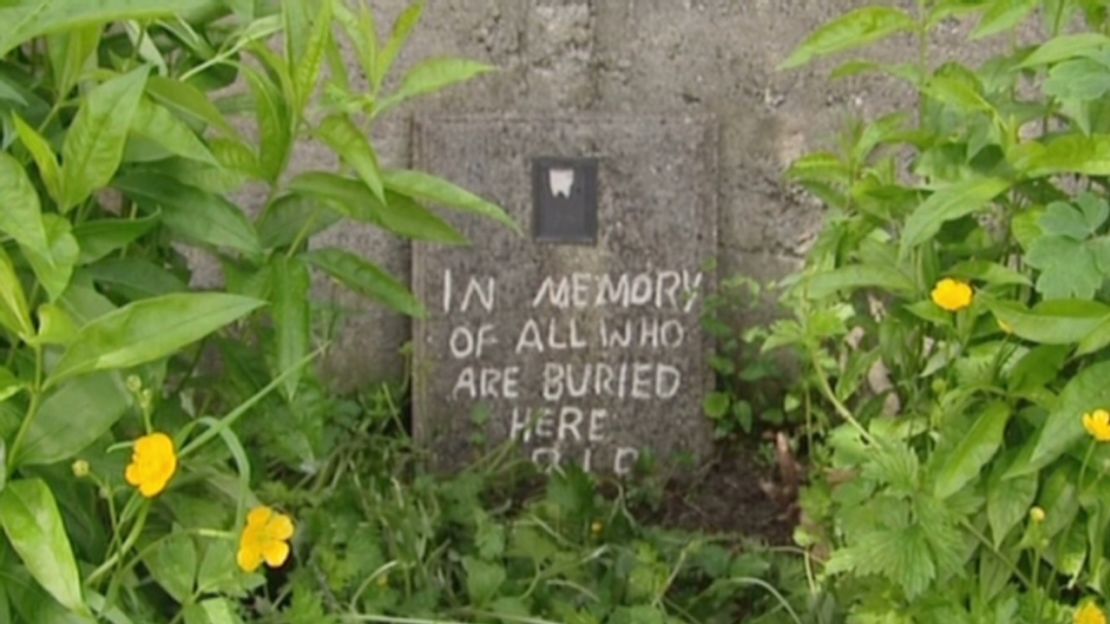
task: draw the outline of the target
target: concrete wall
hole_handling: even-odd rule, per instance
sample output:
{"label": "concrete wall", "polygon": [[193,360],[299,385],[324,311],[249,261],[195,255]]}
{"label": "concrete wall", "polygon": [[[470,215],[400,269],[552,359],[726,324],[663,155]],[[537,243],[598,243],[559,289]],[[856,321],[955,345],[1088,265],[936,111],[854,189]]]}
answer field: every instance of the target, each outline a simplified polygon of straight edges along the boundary
{"label": "concrete wall", "polygon": [[[721,124],[719,192],[721,276],[741,273],[769,280],[795,268],[820,227],[820,207],[783,183],[780,176],[793,158],[830,143],[845,120],[872,115],[913,102],[913,95],[890,80],[855,78],[833,84],[827,79],[830,63],[782,73],[774,69],[810,31],[837,15],[867,3],[862,0],[429,0],[424,20],[399,62],[402,69],[427,56],[463,56],[497,65],[501,71],[394,113],[374,137],[386,163],[411,164],[410,121],[413,116],[445,112],[552,111],[651,112],[711,112]],[[411,334],[409,322],[356,299],[337,294],[339,304],[354,312],[339,350],[325,368],[340,387],[349,388],[381,377],[401,375],[404,360],[396,355]],[[325,233],[323,240],[351,245],[400,276],[410,276],[410,249],[406,243],[374,229]],[[937,45],[968,62],[985,56],[989,48],[964,44],[967,27],[952,22],[937,32]],[[383,30],[404,7],[407,0],[364,0],[371,3]],[[891,40],[876,51],[884,58],[910,59],[916,54],[913,41]],[[306,168],[325,166],[312,146],[303,146],[296,164]]]}

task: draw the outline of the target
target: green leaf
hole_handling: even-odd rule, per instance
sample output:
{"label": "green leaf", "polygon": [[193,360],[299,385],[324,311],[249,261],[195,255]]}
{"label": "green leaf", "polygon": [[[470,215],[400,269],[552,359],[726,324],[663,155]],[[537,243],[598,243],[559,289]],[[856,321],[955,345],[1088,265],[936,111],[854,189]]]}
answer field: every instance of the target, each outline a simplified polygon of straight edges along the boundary
{"label": "green leaf", "polygon": [[363,132],[344,114],[330,116],[322,122],[317,131],[321,139],[349,166],[353,168],[358,175],[367,185],[379,201],[385,201],[384,189],[381,172],[376,153]]}
{"label": "green leaf", "polygon": [[47,292],[51,301],[57,300],[67,288],[79,255],[78,243],[72,234],[70,221],[55,214],[45,214],[43,218],[48,246],[44,253],[29,247],[23,247],[24,254],[34,270],[40,282]]}
{"label": "green leaf", "polygon": [[204,143],[186,124],[167,109],[147,98],[142,98],[133,120],[132,130],[135,134],[161,147],[169,153],[219,167],[219,163]]}
{"label": "green leaf", "polygon": [[73,234],[78,243],[80,251],[78,258],[78,264],[82,265],[94,262],[121,248],[125,247],[140,238],[161,221],[161,214],[155,213],[142,218],[132,219],[102,219],[85,221],[74,227]]}
{"label": "green leaf", "polygon": [[520,226],[514,221],[499,207],[445,180],[422,172],[411,170],[387,170],[381,173],[386,188],[400,194],[437,203],[456,210],[489,218],[510,227],[516,233],[521,234]]}
{"label": "green leaf", "polygon": [[11,50],[32,38],[46,33],[63,31],[89,25],[129,19],[144,19],[190,13],[209,5],[208,0],[177,0],[171,3],[164,0],[99,0],[84,2],[60,2],[53,0],[21,0],[0,3],[0,23],[7,25],[0,33],[0,56],[6,56]]}
{"label": "green leaf", "polygon": [[1086,33],[1063,35],[1051,39],[1040,46],[1028,56],[1018,65],[1018,69],[1051,64],[1064,60],[1088,54],[1110,44],[1110,37],[1097,33],[1089,32]]}
{"label": "green leaf", "polygon": [[994,178],[975,178],[944,187],[936,191],[924,202],[916,208],[906,221],[903,232],[900,252],[904,258],[910,249],[933,237],[945,222],[951,221],[979,211],[998,195],[1010,187],[1011,183],[1005,180]]}
{"label": "green leaf", "polygon": [[387,190],[385,202],[379,201],[361,181],[325,172],[309,172],[296,177],[290,184],[290,188],[302,195],[316,198],[325,202],[348,217],[363,222],[373,223],[394,233],[414,239],[447,244],[466,244],[466,239],[447,223],[409,197]]}
{"label": "green leaf", "polygon": [[[397,57],[422,17],[425,4],[424,0],[420,0],[411,3],[408,7],[397,19],[393,25],[390,39],[376,56],[374,70],[370,75],[375,92],[379,89],[384,80],[389,73]],[[368,25],[373,28],[372,20]]]}
{"label": "green leaf", "polygon": [[406,75],[397,91],[375,105],[372,116],[377,116],[412,98],[439,91],[449,86],[467,81],[483,74],[495,71],[495,67],[466,59],[442,58],[423,61],[412,68]]}
{"label": "green leaf", "polygon": [[187,241],[197,244],[235,249],[249,255],[261,254],[261,248],[254,228],[239,207],[220,196],[184,184],[171,177],[151,172],[125,174],[116,179],[113,184],[133,199],[162,207],[162,223]]}
{"label": "green leaf", "polygon": [[38,168],[40,176],[49,195],[58,204],[62,203],[61,174],[57,158],[47,140],[17,114],[13,112],[12,115],[14,124],[21,141],[30,153]]}
{"label": "green leaf", "polygon": [[1078,343],[1092,332],[1110,316],[1110,307],[1094,301],[1080,300],[1060,300],[1044,301],[1030,310],[1012,302],[993,301],[983,298],[987,306],[999,320],[1012,328],[1015,334],[1022,338],[1042,344],[1063,345]]}
{"label": "green leaf", "polygon": [[1088,355],[1102,350],[1110,344],[1110,316],[1108,316],[1099,324],[1085,337],[1081,340],[1076,351],[1076,356]]}
{"label": "green leaf", "polygon": [[1013,528],[1026,517],[1035,499],[1038,483],[1038,474],[1030,474],[1010,479],[1003,479],[1007,466],[999,463],[987,482],[987,515],[992,534],[992,539],[996,548],[1001,545]]}
{"label": "green leaf", "polygon": [[139,105],[150,67],[144,66],[125,74],[111,79],[98,86],[83,98],[73,123],[67,132],[63,146],[62,190],[64,199],[60,207],[64,212],[85,200],[93,191],[108,185],[119,165],[123,155],[128,133]]}
{"label": "green leaf", "polygon": [[275,199],[262,214],[257,224],[260,240],[263,247],[269,249],[289,246],[302,236],[309,238],[337,223],[344,216],[328,203],[319,201],[315,198],[295,193]]}
{"label": "green leaf", "polygon": [[1091,299],[1102,284],[1105,278],[1098,267],[1096,258],[1092,250],[1085,244],[1069,237],[1050,235],[1037,238],[1031,245],[1025,257],[1027,263],[1041,271],[1036,283],[1037,290],[1048,300],[1069,299]]}
{"label": "green leaf", "polygon": [[482,561],[472,557],[464,557],[462,562],[466,573],[466,583],[468,595],[472,603],[477,606],[483,606],[493,599],[506,580],[506,573],[504,568],[499,565]]}
{"label": "green leaf", "polygon": [[994,2],[981,18],[978,26],[972,34],[970,39],[974,40],[986,37],[1010,30],[1025,20],[1038,4],[1038,0],[1002,0]]}
{"label": "green leaf", "polygon": [[103,29],[100,25],[92,25],[53,33],[47,36],[47,50],[54,79],[56,93],[67,95],[80,79],[88,64],[90,58],[99,46]]}
{"label": "green leaf", "polygon": [[[47,396],[43,403],[38,416],[32,424],[22,447],[16,451],[15,464],[20,466],[53,464],[70,458],[89,446],[106,433],[124,414],[131,402],[131,396],[118,375],[114,373],[100,373],[71,380]],[[80,414],[80,425],[75,427],[75,417]]]}
{"label": "green leaf", "polygon": [[155,75],[149,77],[146,87],[147,93],[163,105],[174,111],[200,122],[207,124],[220,130],[228,136],[237,136],[236,132],[223,115],[204,92],[191,84]]}
{"label": "green leaf", "polygon": [[894,267],[859,264],[842,267],[815,275],[808,280],[806,293],[810,298],[819,299],[826,297],[841,289],[878,288],[905,296],[912,295],[916,290],[913,280]]}
{"label": "green leaf", "polygon": [[256,114],[260,140],[258,162],[265,179],[274,183],[282,173],[292,146],[293,138],[289,112],[284,97],[279,89],[263,74],[249,67],[243,67],[243,74],[247,79],[255,99]]}
{"label": "green leaf", "polygon": [[1046,465],[1057,458],[1085,437],[1082,421],[1082,415],[1095,409],[1105,408],[1110,402],[1110,384],[1105,383],[1110,377],[1110,362],[1101,362],[1085,368],[1072,378],[1061,393],[1056,407],[1048,417],[1039,436],[1030,461],[1035,465]]}
{"label": "green leaf", "polygon": [[946,499],[957,492],[970,481],[977,477],[981,469],[994,455],[1001,444],[1004,431],[1011,414],[1010,406],[1000,402],[987,405],[980,414],[974,417],[974,423],[970,430],[961,438],[951,453],[933,456],[939,458],[939,469],[936,474],[934,494],[941,499]]}
{"label": "green leaf", "polygon": [[165,357],[250,313],[265,303],[255,299],[218,293],[181,293],[137,301],[93,320],[82,328],[51,374],[48,384],[55,384],[72,376],[100,370],[127,368]]}
{"label": "green leaf", "polygon": [[1012,149],[1008,157],[1014,168],[1030,177],[1042,177],[1065,173],[1074,173],[1092,176],[1101,176],[1110,175],[1110,135],[1098,134],[1089,136],[1075,133],[1069,133],[1044,143],[1033,141],[1026,142]]}
{"label": "green leaf", "polygon": [[358,294],[377,300],[395,310],[412,317],[423,318],[425,314],[424,308],[406,287],[380,268],[358,256],[344,250],[333,248],[327,248],[308,253],[303,256],[305,260],[333,277]]}
{"label": "green leaf", "polygon": [[143,559],[144,563],[157,583],[178,603],[187,603],[192,598],[197,569],[198,557],[193,539],[177,525],[167,537],[159,542]]}
{"label": "green leaf", "polygon": [[[21,381],[6,367],[0,366],[0,402],[5,401],[19,392],[28,385]],[[0,490],[4,489],[1,483],[0,485]],[[0,482],[2,482],[2,477],[0,477]]]}
{"label": "green leaf", "polygon": [[1080,102],[1093,101],[1103,97],[1110,89],[1110,68],[1103,64],[1090,59],[1083,58],[1068,61],[1052,67],[1043,88],[1045,93],[1060,100],[1072,100]]}
{"label": "green leaf", "polygon": [[808,63],[817,58],[866,46],[897,33],[914,31],[916,27],[914,20],[903,11],[885,7],[868,7],[852,11],[818,29],[803,42],[778,69],[784,69],[797,67]]}
{"label": "green leaf", "polygon": [[196,604],[188,605],[184,611],[185,624],[241,624],[241,619],[235,614],[235,609],[226,598],[208,598]]}
{"label": "green leaf", "polygon": [[0,152],[0,206],[4,206],[0,213],[0,231],[10,236],[25,249],[33,250],[43,255],[48,255],[50,246],[42,216],[39,197],[26,172],[16,159],[6,152]]}
{"label": "green leaf", "polygon": [[13,548],[18,554],[35,580],[66,608],[83,615],[90,615],[83,601],[77,567],[55,499],[46,483],[39,479],[26,479],[9,482],[0,495],[0,523]]}
{"label": "green leaf", "polygon": [[15,334],[29,337],[34,335],[34,328],[31,323],[29,309],[21,283],[7,254],[0,246],[0,323]]}
{"label": "green leaf", "polygon": [[1065,202],[1054,202],[1048,205],[1045,212],[1041,217],[1039,222],[1042,229],[1046,234],[1065,236],[1078,240],[1086,240],[1094,231],[1083,213]]}
{"label": "green leaf", "polygon": [[78,329],[72,317],[59,305],[51,303],[46,303],[39,306],[36,314],[38,318],[38,332],[31,344],[36,345],[68,345],[76,335]]}
{"label": "green leaf", "polygon": [[952,266],[947,270],[946,274],[966,280],[975,280],[994,285],[1031,285],[1029,278],[1015,270],[997,263],[984,260],[968,260]]}
{"label": "green leaf", "polygon": [[726,414],[731,403],[730,397],[727,393],[721,392],[712,392],[707,394],[703,402],[703,412],[710,418],[715,420],[720,419]]}
{"label": "green leaf", "polygon": [[[273,316],[276,339],[276,366],[273,372],[275,376],[293,367],[305,357],[309,350],[311,336],[310,332],[311,308],[310,292],[311,282],[308,270],[300,258],[288,258],[280,253],[272,262],[271,312]],[[283,385],[284,394],[290,401],[294,398],[303,370],[297,367],[296,372],[286,378]]]}
{"label": "green leaf", "polygon": [[188,290],[188,285],[180,278],[152,261],[139,257],[126,257],[105,259],[87,267],[86,274],[102,287],[120,294],[130,301],[139,300]]}
{"label": "green leaf", "polygon": [[327,48],[330,44],[332,35],[332,0],[318,2],[319,8],[313,24],[312,31],[305,48],[303,55],[296,63],[293,77],[294,89],[296,96],[296,110],[303,112],[310,100],[315,90]]}

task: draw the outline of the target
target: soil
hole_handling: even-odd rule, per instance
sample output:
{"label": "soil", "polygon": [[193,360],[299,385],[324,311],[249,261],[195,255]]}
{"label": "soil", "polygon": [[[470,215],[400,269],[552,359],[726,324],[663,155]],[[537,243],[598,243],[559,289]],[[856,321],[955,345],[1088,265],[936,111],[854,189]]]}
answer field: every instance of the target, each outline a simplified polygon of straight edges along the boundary
{"label": "soil", "polygon": [[760,539],[774,545],[790,544],[793,531],[798,516],[796,462],[784,468],[781,457],[779,466],[773,467],[757,461],[755,450],[730,445],[723,449],[693,478],[672,481],[665,486],[663,504],[645,518],[666,527],[712,534],[728,534]]}

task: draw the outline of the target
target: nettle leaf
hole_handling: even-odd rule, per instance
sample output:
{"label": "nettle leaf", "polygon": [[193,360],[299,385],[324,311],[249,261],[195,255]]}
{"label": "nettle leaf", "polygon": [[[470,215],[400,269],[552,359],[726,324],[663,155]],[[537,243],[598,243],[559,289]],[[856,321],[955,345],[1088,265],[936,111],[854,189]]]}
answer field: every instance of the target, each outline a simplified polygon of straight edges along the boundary
{"label": "nettle leaf", "polygon": [[383,181],[386,188],[399,194],[436,203],[448,208],[485,217],[506,225],[517,233],[521,233],[520,226],[498,206],[475,195],[443,179],[416,170],[387,170],[382,172]]}
{"label": "nettle leaf", "polygon": [[900,10],[884,7],[867,7],[850,12],[823,26],[807,38],[779,68],[783,69],[797,67],[808,63],[817,58],[866,46],[900,32],[910,32],[916,29],[916,24],[912,17]]}
{"label": "nettle leaf", "polygon": [[1092,53],[1110,44],[1110,37],[1097,33],[1085,33],[1064,35],[1058,36],[1044,43],[1021,62],[1017,68],[1024,68],[1051,64]]}
{"label": "nettle leaf", "polygon": [[401,313],[417,318],[423,318],[425,314],[423,306],[407,287],[376,265],[350,252],[335,248],[325,248],[301,255],[306,261],[325,272],[356,293],[378,301]]}
{"label": "nettle leaf", "polygon": [[454,84],[465,82],[480,75],[495,71],[494,67],[486,64],[464,59],[446,58],[444,59],[430,59],[417,64],[406,75],[397,91],[379,102],[374,108],[373,115],[377,116],[410,99],[423,95],[436,92]]}
{"label": "nettle leaf", "polygon": [[321,139],[348,165],[354,170],[379,201],[385,201],[384,186],[376,152],[363,132],[346,115],[333,115],[322,122],[317,131]]}
{"label": "nettle leaf", "polygon": [[1008,156],[1013,167],[1031,177],[1041,177],[1065,173],[1074,173],[1092,176],[1110,175],[1110,135],[1096,134],[1089,136],[1078,134],[1067,134],[1044,143],[1036,141],[1024,142],[1011,149]]}

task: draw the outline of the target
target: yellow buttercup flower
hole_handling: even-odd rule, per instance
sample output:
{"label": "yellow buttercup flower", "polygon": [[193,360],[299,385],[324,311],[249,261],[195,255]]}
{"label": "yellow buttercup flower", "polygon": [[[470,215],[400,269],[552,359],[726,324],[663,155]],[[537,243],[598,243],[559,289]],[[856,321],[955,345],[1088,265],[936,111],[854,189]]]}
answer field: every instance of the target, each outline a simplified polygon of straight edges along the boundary
{"label": "yellow buttercup flower", "polygon": [[1106,442],[1110,441],[1110,412],[1104,409],[1097,409],[1092,412],[1084,414],[1082,418],[1084,427],[1091,436],[1100,442]]}
{"label": "yellow buttercup flower", "polygon": [[153,498],[163,491],[177,470],[178,462],[173,440],[164,433],[154,433],[135,440],[131,463],[126,468],[125,477],[127,482],[138,489],[144,497]]}
{"label": "yellow buttercup flower", "polygon": [[931,298],[936,305],[949,312],[956,312],[968,308],[974,299],[973,289],[968,283],[946,277],[937,283],[931,294]]}
{"label": "yellow buttercup flower", "polygon": [[248,514],[246,526],[242,533],[237,558],[237,562],[241,569],[249,573],[256,571],[264,562],[273,569],[284,564],[290,553],[288,541],[294,534],[294,524],[288,516],[275,512],[269,507],[261,506],[255,508]]}
{"label": "yellow buttercup flower", "polygon": [[1106,616],[1100,608],[1092,601],[1084,604],[1081,608],[1076,611],[1074,618],[1075,624],[1107,624],[1107,620]]}

